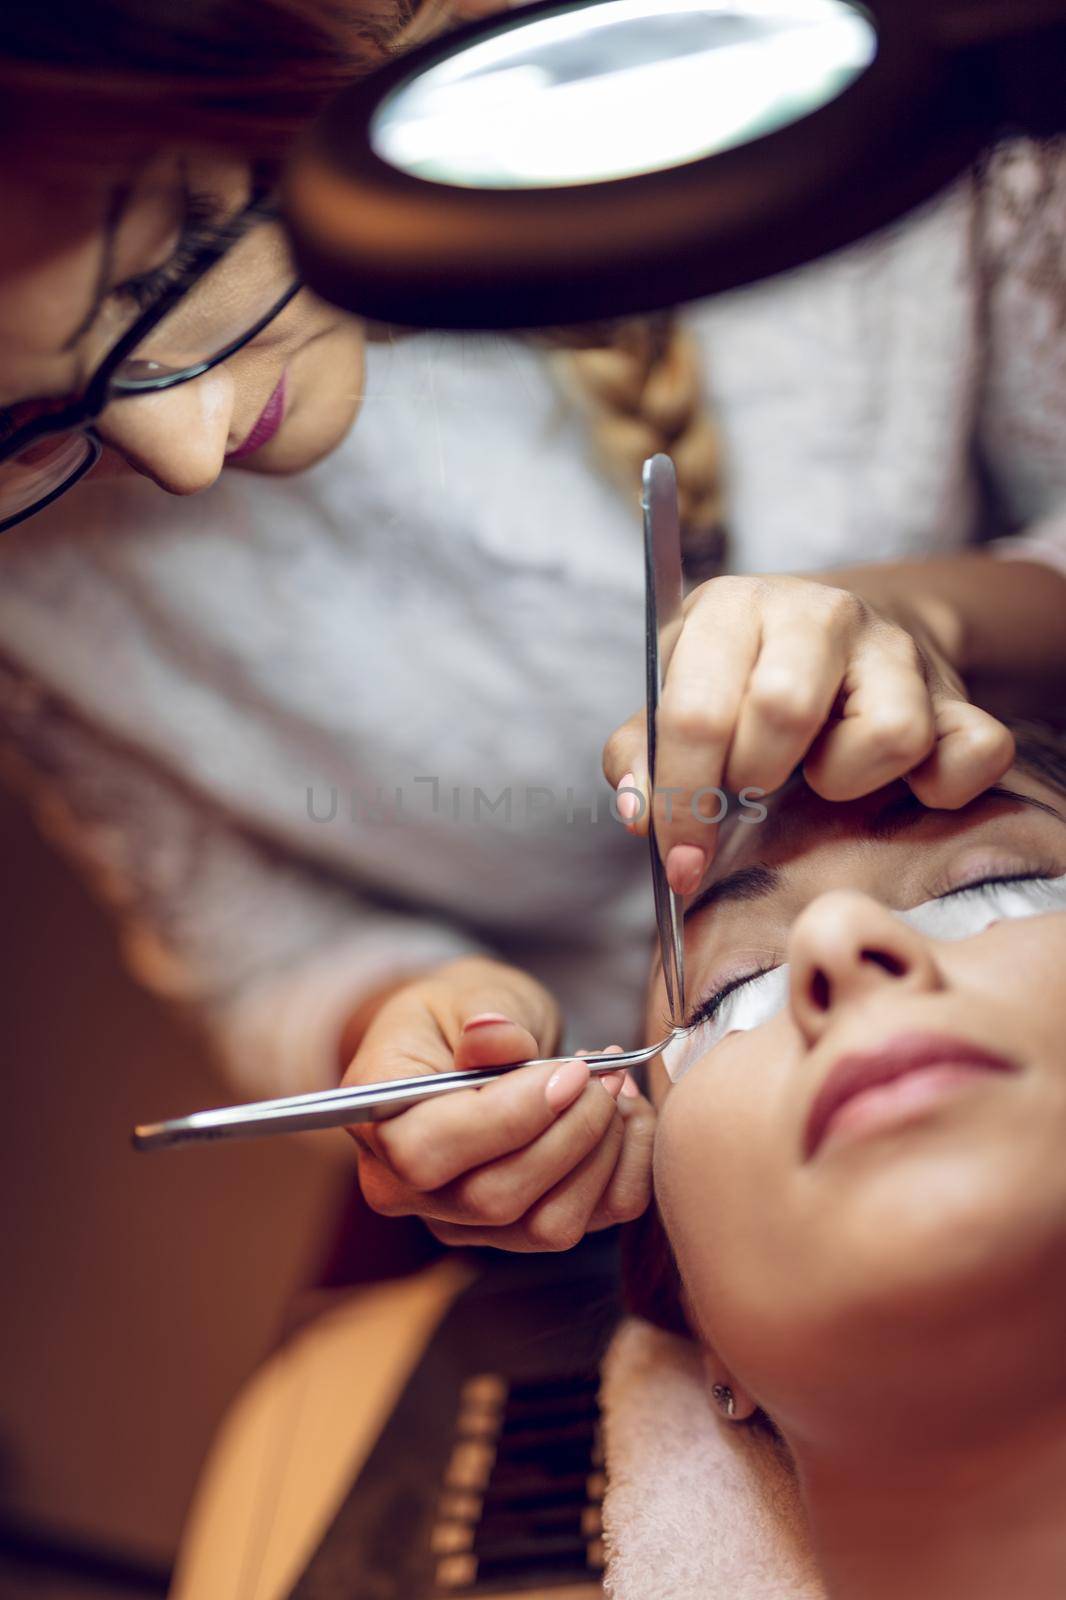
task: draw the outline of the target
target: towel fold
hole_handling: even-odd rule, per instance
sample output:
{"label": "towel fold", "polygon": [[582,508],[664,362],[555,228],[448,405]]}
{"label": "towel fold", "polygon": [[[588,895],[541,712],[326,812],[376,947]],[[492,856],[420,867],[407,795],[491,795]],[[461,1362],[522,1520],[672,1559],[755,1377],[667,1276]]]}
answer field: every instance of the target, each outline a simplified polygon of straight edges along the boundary
{"label": "towel fold", "polygon": [[605,1358],[601,1395],[608,1482],[603,1511],[607,1565],[605,1587],[610,1600],[824,1600],[825,1591],[815,1566],[798,1486],[785,1450],[767,1432],[721,1421],[713,1411],[699,1349],[634,1317],[621,1325]]}

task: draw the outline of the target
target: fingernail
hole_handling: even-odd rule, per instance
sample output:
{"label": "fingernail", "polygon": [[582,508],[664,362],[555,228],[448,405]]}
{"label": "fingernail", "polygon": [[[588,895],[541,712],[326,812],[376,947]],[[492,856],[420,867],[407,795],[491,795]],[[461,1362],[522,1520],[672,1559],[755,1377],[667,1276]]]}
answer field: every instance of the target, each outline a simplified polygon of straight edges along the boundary
{"label": "fingernail", "polygon": [[669,852],[665,863],[668,882],[672,890],[679,895],[686,895],[694,891],[700,882],[707,863],[706,853],[702,848],[692,845],[676,845]]}
{"label": "fingernail", "polygon": [[624,1081],[624,1073],[620,1072],[600,1075],[600,1081],[612,1099],[617,1099],[622,1089]]}
{"label": "fingernail", "polygon": [[635,774],[629,772],[623,776],[617,788],[617,810],[619,818],[626,823],[630,823],[637,817],[640,807],[640,800],[638,795],[632,791],[636,788]]}
{"label": "fingernail", "polygon": [[487,1012],[473,1016],[464,1022],[462,1030],[464,1032],[483,1026],[503,1024],[510,1024],[512,1019],[500,1013]]}
{"label": "fingernail", "polygon": [[584,1062],[573,1060],[563,1063],[554,1071],[545,1088],[545,1094],[549,1107],[556,1112],[560,1112],[575,1100],[583,1090],[590,1076],[588,1067]]}
{"label": "fingernail", "polygon": [[639,1098],[640,1092],[638,1087],[635,1081],[629,1073],[626,1073],[624,1079],[621,1090],[621,1094],[628,1098]]}

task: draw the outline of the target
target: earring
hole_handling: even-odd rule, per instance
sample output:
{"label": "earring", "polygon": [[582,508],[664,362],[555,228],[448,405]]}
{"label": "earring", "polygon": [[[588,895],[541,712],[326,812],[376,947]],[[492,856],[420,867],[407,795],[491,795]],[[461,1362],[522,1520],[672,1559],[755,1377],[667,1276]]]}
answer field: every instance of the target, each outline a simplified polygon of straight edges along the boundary
{"label": "earring", "polygon": [[735,1417],[736,1407],[735,1398],[731,1387],[722,1383],[715,1383],[712,1387],[712,1395],[719,1408],[727,1417],[731,1418]]}

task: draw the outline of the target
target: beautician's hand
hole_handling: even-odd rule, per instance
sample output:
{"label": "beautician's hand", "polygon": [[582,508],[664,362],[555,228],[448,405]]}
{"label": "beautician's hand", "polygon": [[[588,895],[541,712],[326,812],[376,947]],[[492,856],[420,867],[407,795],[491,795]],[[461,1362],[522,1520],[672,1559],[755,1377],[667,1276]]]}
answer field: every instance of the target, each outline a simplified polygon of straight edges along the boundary
{"label": "beautician's hand", "polygon": [[[388,1121],[354,1127],[362,1190],[371,1208],[386,1216],[420,1215],[441,1242],[456,1245],[489,1245],[516,1251],[558,1251],[573,1247],[586,1233],[640,1216],[649,1198],[654,1113],[625,1073],[597,1079],[576,1058],[560,1066],[517,1071],[480,1090],[460,1091],[414,1106]],[[344,1077],[344,1085],[362,1085],[425,1072],[469,1069],[553,1054],[559,1030],[558,1008],[543,987],[523,972],[488,959],[468,958],[449,964],[394,991],[372,1015]]]}
{"label": "beautician's hand", "polygon": [[[954,634],[946,608],[899,602],[890,616],[865,599],[820,581],[783,576],[723,576],[699,586],[685,602],[683,626],[666,675],[659,712],[655,822],[670,881],[679,894],[695,889],[715,848],[716,825],[725,803],[714,791],[774,791],[801,762],[807,783],[830,801],[854,799],[903,776],[924,804],[951,809],[962,806],[1003,775],[1013,756],[1013,738],[1001,723],[969,702],[953,656]],[[604,770],[612,786],[647,791],[644,718],[641,713],[619,728],[605,746]],[[648,832],[647,804],[632,824],[633,831]],[[640,802],[619,797],[620,814]]]}

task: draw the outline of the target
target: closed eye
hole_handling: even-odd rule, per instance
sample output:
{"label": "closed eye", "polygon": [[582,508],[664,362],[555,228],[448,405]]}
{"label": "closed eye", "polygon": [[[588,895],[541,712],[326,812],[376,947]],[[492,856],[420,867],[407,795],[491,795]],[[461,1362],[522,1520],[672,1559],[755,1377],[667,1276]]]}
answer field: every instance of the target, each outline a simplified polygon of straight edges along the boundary
{"label": "closed eye", "polygon": [[222,251],[239,234],[221,221],[218,201],[208,194],[189,193],[186,198],[181,234],[171,255],[159,266],[140,274],[133,275],[114,287],[110,292],[113,297],[131,302],[139,311],[145,310],[159,299],[185,275],[206,249]]}
{"label": "closed eye", "polygon": [[[970,896],[996,902],[998,890],[1006,886],[1030,884],[1040,887],[1046,886],[1055,874],[1034,871],[1026,873],[992,876],[959,886],[934,897],[935,904]],[[713,1019],[728,998],[768,973],[777,969],[777,963],[769,963],[761,967],[735,977],[696,1005],[687,1020],[687,1026],[694,1027]]]}
{"label": "closed eye", "polygon": [[664,1049],[662,1057],[668,1076],[675,1082],[729,1033],[756,1029],[787,1005],[788,983],[788,967],[784,964],[766,966],[735,978],[697,1005],[687,1029],[673,1038]]}
{"label": "closed eye", "polygon": [[996,890],[1002,886],[1025,884],[1046,884],[1052,880],[1055,875],[1034,871],[1020,874],[992,876],[959,886],[934,897],[939,901],[954,899],[967,895],[972,895],[995,900]]}
{"label": "closed eye", "polygon": [[686,1026],[693,1028],[714,1018],[727,998],[759,979],[769,972],[776,970],[776,964],[771,963],[734,978],[697,1004],[686,1021]]}

